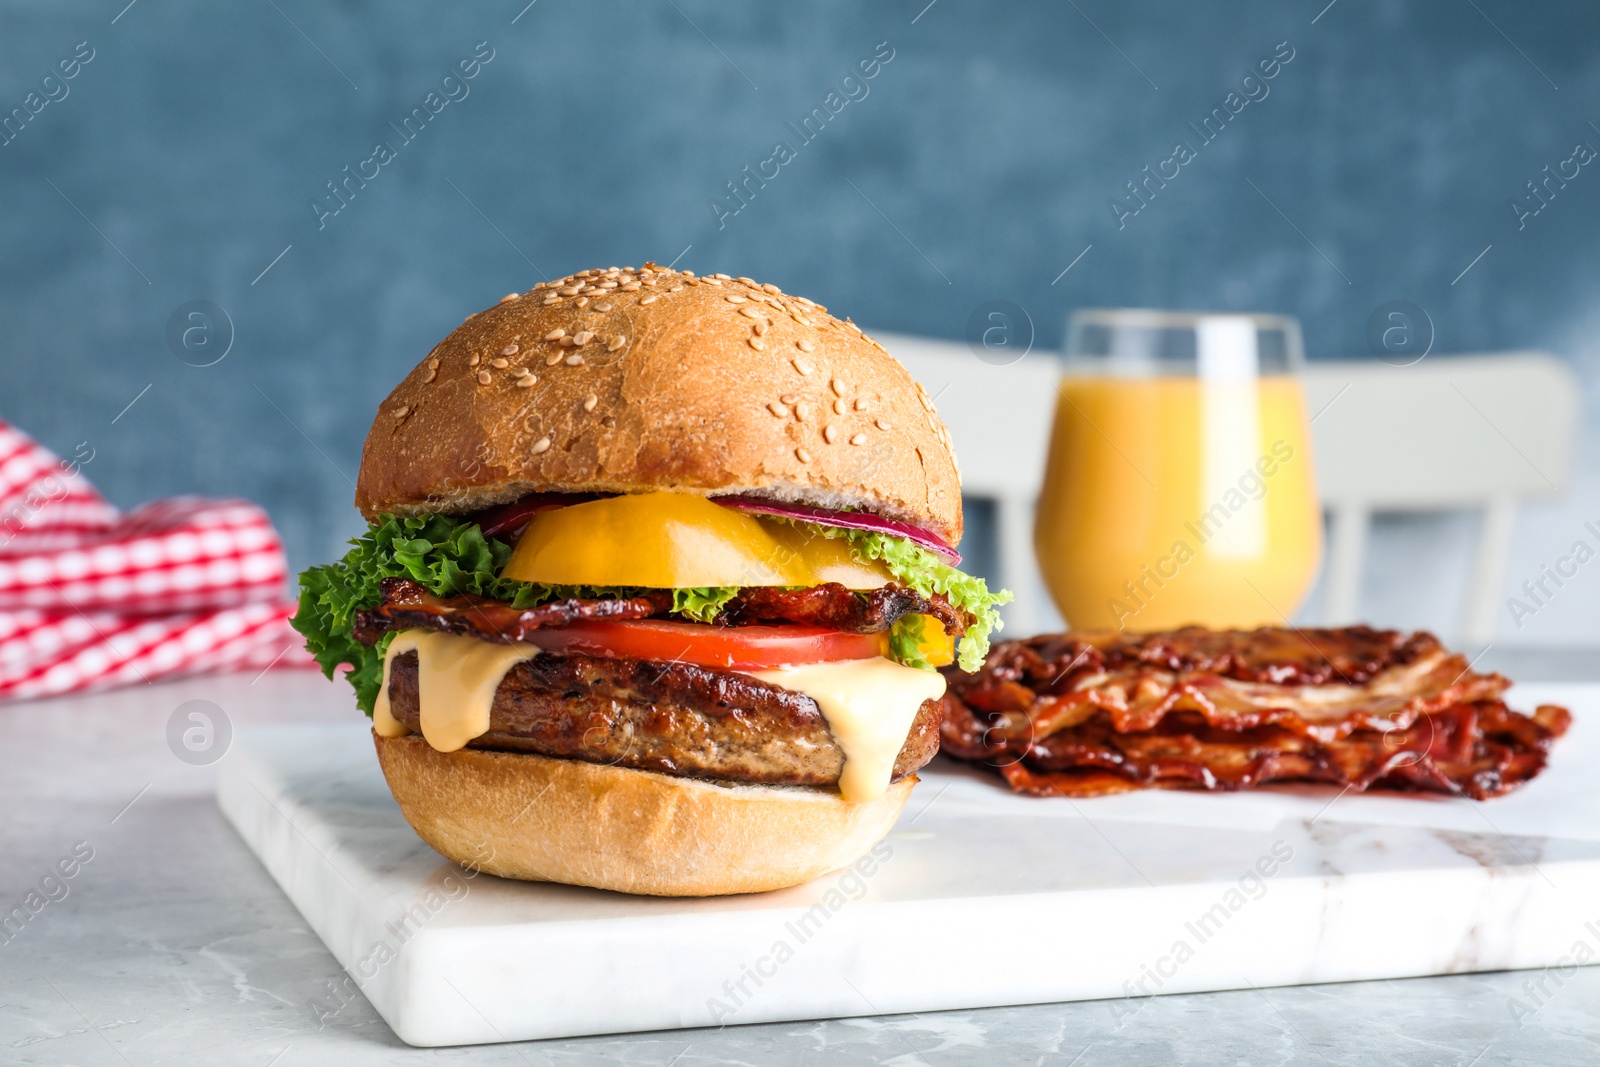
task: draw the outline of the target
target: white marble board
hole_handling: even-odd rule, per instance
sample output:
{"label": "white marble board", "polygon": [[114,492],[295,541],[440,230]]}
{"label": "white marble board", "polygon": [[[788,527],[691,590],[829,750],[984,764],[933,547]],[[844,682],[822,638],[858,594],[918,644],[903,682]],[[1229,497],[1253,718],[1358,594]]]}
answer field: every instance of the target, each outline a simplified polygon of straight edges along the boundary
{"label": "white marble board", "polygon": [[220,807],[350,976],[326,995],[328,1009],[363,994],[405,1042],[429,1046],[1112,997],[1117,1012],[1139,1012],[1144,995],[1562,965],[1600,950],[1600,685],[1525,685],[1513,691],[1515,706],[1563,702],[1576,719],[1545,774],[1514,795],[1490,802],[1296,788],[1232,795],[1154,792],[1076,801],[1013,797],[991,776],[937,759],[868,871],[839,873],[787,891],[733,898],[670,901],[474,876],[439,858],[413,835],[387,792],[364,723],[241,730],[219,768]]}

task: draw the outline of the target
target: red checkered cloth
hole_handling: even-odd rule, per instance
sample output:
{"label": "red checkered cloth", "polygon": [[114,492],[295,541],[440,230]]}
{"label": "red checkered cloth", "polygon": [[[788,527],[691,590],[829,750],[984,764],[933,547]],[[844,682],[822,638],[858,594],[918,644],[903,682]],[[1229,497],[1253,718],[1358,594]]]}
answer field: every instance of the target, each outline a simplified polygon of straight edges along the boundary
{"label": "red checkered cloth", "polygon": [[314,665],[299,636],[287,624],[295,605],[285,598],[287,567],[281,540],[264,511],[248,501],[226,498],[179,497],[156,501],[122,515],[89,484],[81,468],[93,459],[93,449],[81,444],[72,460],[64,460],[0,419],[0,699],[21,699],[130,684],[202,672]]}

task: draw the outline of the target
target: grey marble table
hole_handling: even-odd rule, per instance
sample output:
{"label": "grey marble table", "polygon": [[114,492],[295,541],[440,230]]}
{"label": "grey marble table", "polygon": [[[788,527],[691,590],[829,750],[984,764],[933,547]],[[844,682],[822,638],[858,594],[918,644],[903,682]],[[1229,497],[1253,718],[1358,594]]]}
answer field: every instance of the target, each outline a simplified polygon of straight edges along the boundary
{"label": "grey marble table", "polygon": [[[1600,1062],[1600,968],[1583,968],[1530,993],[1534,973],[1507,973],[1159,997],[1140,1002],[1090,1002],[655,1033],[454,1049],[420,1050],[404,1046],[359,996],[329,1015],[330,983],[341,975],[338,965],[219,814],[213,797],[214,769],[168,733],[175,710],[192,699],[214,702],[232,725],[329,719],[349,702],[319,678],[302,671],[201,678],[92,696],[0,707],[0,914],[38,890],[49,901],[19,930],[0,929],[0,1064],[239,1064],[286,1067],[463,1061],[490,1064],[930,1064],[1140,1065],[1173,1063],[1266,1064],[1593,1065]],[[1525,680],[1600,681],[1600,651],[1514,652],[1491,647],[1479,664]],[[929,930],[930,938],[989,937],[998,953],[1028,954],[1027,933],[1000,916],[976,931]],[[1513,998],[1536,1009],[1518,1019]],[[1422,901],[1396,901],[1396,907],[1427,909]],[[226,746],[219,731],[210,752]]]}

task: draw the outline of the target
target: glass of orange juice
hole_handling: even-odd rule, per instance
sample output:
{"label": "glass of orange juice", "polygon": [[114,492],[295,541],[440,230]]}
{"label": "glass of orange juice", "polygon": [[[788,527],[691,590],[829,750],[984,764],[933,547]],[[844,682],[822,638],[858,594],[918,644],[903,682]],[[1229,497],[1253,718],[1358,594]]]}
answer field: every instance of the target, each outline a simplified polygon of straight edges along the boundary
{"label": "glass of orange juice", "polygon": [[1293,318],[1275,315],[1186,313],[1123,309],[1079,311],[1069,325],[1065,374],[1059,386],[1045,478],[1035,525],[1035,547],[1046,584],[1066,621],[1075,629],[1163,630],[1189,624],[1226,628],[1286,624],[1309,589],[1321,559],[1322,531],[1304,398],[1297,373],[1304,360],[1299,327]]}

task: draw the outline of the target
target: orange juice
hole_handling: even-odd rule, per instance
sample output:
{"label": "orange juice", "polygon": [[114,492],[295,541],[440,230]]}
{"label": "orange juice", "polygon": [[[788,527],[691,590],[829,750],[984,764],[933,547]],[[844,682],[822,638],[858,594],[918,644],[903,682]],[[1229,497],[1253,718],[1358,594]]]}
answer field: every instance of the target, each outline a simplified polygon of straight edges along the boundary
{"label": "orange juice", "polygon": [[1037,514],[1035,545],[1042,573],[1062,614],[1073,628],[1165,629],[1192,623],[1221,628],[1284,624],[1301,602],[1320,562],[1322,534],[1304,401],[1298,380],[1285,374],[1249,380],[1206,381],[1190,376],[1129,379],[1067,376],[1060,385],[1045,480]]}

